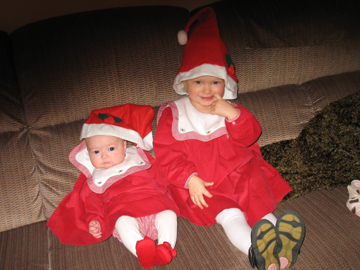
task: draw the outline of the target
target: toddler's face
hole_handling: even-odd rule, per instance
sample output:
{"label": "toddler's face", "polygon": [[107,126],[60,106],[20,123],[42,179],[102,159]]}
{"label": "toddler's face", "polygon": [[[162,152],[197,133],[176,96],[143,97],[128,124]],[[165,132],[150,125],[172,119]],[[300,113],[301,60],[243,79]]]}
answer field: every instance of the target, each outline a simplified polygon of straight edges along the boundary
{"label": "toddler's face", "polygon": [[87,149],[89,153],[90,159],[92,163],[95,168],[103,169],[107,169],[113,166],[121,163],[124,161],[126,149],[126,141],[120,138],[114,136],[96,135],[98,136],[93,136],[85,139]]}
{"label": "toddler's face", "polygon": [[189,95],[190,101],[195,108],[199,111],[205,113],[210,113],[212,103],[215,101],[214,96],[215,93],[223,97],[224,93],[225,84],[224,80],[216,77],[210,76],[203,76],[184,81],[184,85],[186,88]]}

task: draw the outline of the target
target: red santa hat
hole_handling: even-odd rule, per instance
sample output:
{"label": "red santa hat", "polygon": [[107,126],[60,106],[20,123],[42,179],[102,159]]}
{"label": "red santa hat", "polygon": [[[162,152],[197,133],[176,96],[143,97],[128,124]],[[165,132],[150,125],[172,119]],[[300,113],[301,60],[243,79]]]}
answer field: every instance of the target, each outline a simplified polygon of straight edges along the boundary
{"label": "red santa hat", "polygon": [[[224,99],[236,99],[237,95],[237,84],[238,80],[235,74],[235,68],[225,44],[220,37],[216,16],[214,11],[210,6],[201,10],[195,15],[191,17],[184,30],[178,31],[178,40],[181,45],[185,45],[181,66],[175,78],[173,87],[178,94],[187,94],[185,87],[184,89],[183,81],[203,76],[212,76],[224,79],[225,85]],[[190,26],[191,28],[191,32],[189,36]]]}
{"label": "red santa hat", "polygon": [[134,143],[141,148],[148,151],[153,148],[152,144],[153,140],[152,131],[152,121],[154,117],[154,112],[151,106],[131,104],[126,104],[112,107],[94,110],[91,112],[89,117],[83,125],[80,138],[81,139],[99,135],[115,136]]}

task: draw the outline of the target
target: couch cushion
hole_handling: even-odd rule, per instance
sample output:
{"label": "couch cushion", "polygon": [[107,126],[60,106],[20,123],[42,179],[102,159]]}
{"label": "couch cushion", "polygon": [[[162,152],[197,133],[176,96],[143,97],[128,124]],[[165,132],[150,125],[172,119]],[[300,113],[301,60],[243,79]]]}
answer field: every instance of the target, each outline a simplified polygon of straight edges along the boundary
{"label": "couch cushion", "polygon": [[39,195],[39,189],[38,178],[29,140],[29,128],[22,105],[22,101],[13,64],[11,46],[9,37],[5,32],[0,32],[0,102],[1,106],[0,115],[0,150],[1,154],[0,171],[0,217],[0,231],[4,231],[45,219],[42,210],[42,199]]}
{"label": "couch cushion", "polygon": [[306,125],[298,137],[292,140],[283,141],[262,147],[261,150],[265,160],[274,166],[292,187],[293,191],[286,196],[286,199],[300,196],[315,190],[325,188],[329,189],[349,183],[353,179],[360,178],[360,89],[358,91],[328,105],[312,119]]}
{"label": "couch cushion", "polygon": [[80,171],[73,166],[68,160],[68,156],[71,150],[80,143],[80,132],[84,121],[76,121],[72,123],[67,123],[31,130],[31,144],[34,158],[37,164],[37,172],[40,178],[39,183],[43,200],[43,209],[45,217],[49,218],[59,203],[71,190],[76,180],[80,176]]}
{"label": "couch cushion", "polygon": [[327,105],[360,89],[360,71],[352,72],[319,78],[300,85],[285,85],[261,90],[253,92],[241,93],[235,102],[239,103],[252,112],[260,122],[262,126],[262,134],[259,140],[259,145],[262,146],[284,140],[288,140],[296,138],[309,120],[312,118]]}
{"label": "couch cushion", "polygon": [[303,218],[306,228],[306,234],[301,251],[294,269],[298,270],[339,269],[359,269],[359,263],[360,252],[357,239],[360,239],[360,219],[346,208],[346,203],[348,196],[346,187],[339,187],[332,190],[319,190],[292,200],[279,203],[274,215],[278,215],[281,211],[289,209],[297,211]]}
{"label": "couch cushion", "polygon": [[[178,235],[176,247],[177,255],[170,264],[163,266],[159,266],[155,265],[152,269],[172,269],[176,270],[183,269],[247,269],[249,266],[247,257],[230,244],[225,235],[222,229],[218,224],[211,227],[201,227],[190,223],[183,218],[178,218]],[[115,266],[119,269],[144,269],[138,262],[137,258],[130,253],[118,240],[113,237],[103,242],[94,245],[82,247],[81,246],[63,245],[56,236],[55,237],[49,229],[50,250],[52,251],[49,258],[51,262],[50,268],[54,270],[71,269],[116,269]]]}
{"label": "couch cushion", "polygon": [[[279,203],[275,212],[277,216],[282,210],[291,209],[297,211],[303,217],[306,227],[306,235],[302,249],[295,267],[297,270],[322,269],[357,269],[360,252],[356,239],[360,238],[360,219],[346,208],[348,194],[345,187],[340,187],[332,190],[321,190],[290,200]],[[45,225],[45,221],[0,233],[0,269],[27,269],[31,270],[46,269],[75,269],[143,269],[138,263],[136,258],[117,240],[112,237],[101,243],[85,247],[62,245],[59,241]],[[224,269],[251,269],[246,255],[237,250],[227,239],[221,226],[202,227],[191,224],[183,218],[179,218],[177,249],[178,255],[168,266],[155,266],[154,269],[207,269],[211,270]]]}
{"label": "couch cushion", "polygon": [[13,46],[15,66],[29,123],[34,129],[46,126],[86,119],[91,110],[126,103],[144,104],[158,106],[166,101],[177,98],[176,92],[172,90],[173,79],[181,63],[182,47],[177,43],[176,34],[187,22],[189,14],[188,10],[178,7],[163,6],[157,7],[139,7],[117,8],[73,14],[49,19],[27,25],[15,31],[10,35]]}
{"label": "couch cushion", "polygon": [[299,84],[316,78],[358,70],[360,66],[360,29],[359,2],[351,0],[304,0],[300,1],[278,0],[273,1],[263,0],[227,0],[211,4],[216,12],[219,24],[220,33],[229,50],[231,56],[236,68],[236,74],[239,79],[239,92],[253,91],[286,84]]}
{"label": "couch cushion", "polygon": [[11,49],[11,45],[9,37],[7,33],[0,31],[0,102],[1,106],[0,121],[0,132],[13,131],[17,131],[21,128],[24,121],[24,112],[21,105],[21,100],[20,93],[17,81],[13,63]]}
{"label": "couch cushion", "polygon": [[49,251],[48,246],[48,242],[47,229],[44,221],[26,226],[0,233],[0,269],[15,269],[38,270],[44,270],[49,269],[48,256]]}
{"label": "couch cushion", "polygon": [[[320,190],[293,200],[279,202],[275,215],[286,209],[291,209],[299,212],[305,222],[306,234],[302,249],[295,266],[296,270],[323,269],[357,269],[360,252],[356,239],[360,238],[360,225],[359,218],[349,211],[345,204],[348,196],[345,186],[331,190]],[[210,227],[202,227],[191,224],[185,219],[179,217],[178,230],[178,238],[176,246],[178,254],[168,266],[154,266],[154,269],[207,269],[211,270],[226,269],[251,269],[247,256],[235,248],[228,240],[221,226],[216,224]],[[138,263],[136,258],[117,240],[113,237],[101,243],[85,247],[64,245],[49,231],[50,250],[49,257],[51,263],[50,268],[54,270],[71,269],[114,269],[115,265],[118,269],[143,269]]]}

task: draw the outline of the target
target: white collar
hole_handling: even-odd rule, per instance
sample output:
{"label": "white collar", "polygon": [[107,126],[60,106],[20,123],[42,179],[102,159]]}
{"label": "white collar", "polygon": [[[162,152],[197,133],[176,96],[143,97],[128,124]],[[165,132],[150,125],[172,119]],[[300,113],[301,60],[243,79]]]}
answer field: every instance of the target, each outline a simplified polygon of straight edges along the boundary
{"label": "white collar", "polygon": [[133,146],[127,148],[125,158],[123,162],[108,169],[96,169],[92,164],[90,160],[86,145],[83,140],[79,145],[72,150],[69,156],[70,162],[82,172],[88,178],[87,181],[90,189],[96,193],[102,193],[110,186],[114,183],[123,178],[129,175],[149,168],[152,166],[143,150],[137,147]]}
{"label": "white collar", "polygon": [[191,103],[189,97],[185,97],[180,99],[173,102],[172,111],[174,120],[173,123],[173,134],[176,139],[180,140],[195,139],[203,141],[208,141],[223,135],[228,135],[225,123],[225,117],[203,113],[198,111]]}
{"label": "white collar", "polygon": [[[98,187],[102,187],[106,182],[108,179],[114,176],[119,176],[128,175],[127,171],[128,172],[130,168],[137,167],[140,169],[140,167],[144,166],[146,163],[140,156],[135,146],[131,146],[133,147],[128,147],[126,150],[126,154],[125,158],[123,162],[112,167],[107,169],[97,169],[95,168],[92,174],[93,183]],[[136,171],[138,171],[137,168]]]}

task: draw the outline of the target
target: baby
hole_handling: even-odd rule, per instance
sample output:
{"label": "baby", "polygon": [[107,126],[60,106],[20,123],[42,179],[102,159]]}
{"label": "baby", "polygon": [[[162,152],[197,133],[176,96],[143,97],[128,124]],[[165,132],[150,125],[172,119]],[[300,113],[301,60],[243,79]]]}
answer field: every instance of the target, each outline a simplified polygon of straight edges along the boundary
{"label": "baby", "polygon": [[[112,235],[120,240],[130,252],[136,256],[140,264],[146,268],[151,268],[154,264],[163,265],[170,263],[176,252],[174,248],[177,236],[177,223],[178,209],[174,203],[167,195],[164,178],[159,172],[154,158],[144,150],[152,150],[152,133],[151,125],[154,113],[151,107],[132,104],[118,106],[92,111],[88,119],[82,127],[81,137],[83,141],[70,152],[69,161],[82,172],[75,184],[73,190],[64,198],[51,217],[47,225],[64,244],[89,245],[105,240]],[[135,143],[136,146],[127,147],[127,141]],[[158,239],[158,246],[155,245],[154,239]]]}

